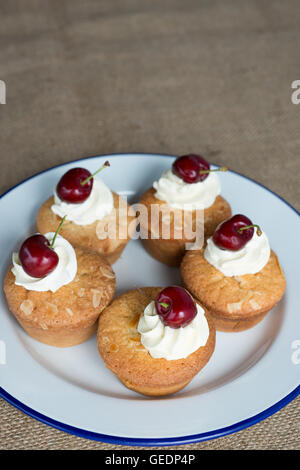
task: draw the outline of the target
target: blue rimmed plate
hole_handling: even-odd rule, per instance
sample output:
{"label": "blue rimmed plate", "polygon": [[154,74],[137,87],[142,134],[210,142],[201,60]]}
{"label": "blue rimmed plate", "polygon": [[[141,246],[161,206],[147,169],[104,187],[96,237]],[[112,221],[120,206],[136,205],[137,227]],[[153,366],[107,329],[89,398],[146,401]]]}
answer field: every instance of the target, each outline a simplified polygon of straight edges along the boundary
{"label": "blue rimmed plate", "polygon": [[[231,204],[233,213],[242,212],[259,223],[268,235],[271,246],[278,255],[287,279],[287,291],[285,297],[262,322],[250,330],[239,333],[217,333],[216,350],[209,363],[187,387],[173,396],[158,399],[146,398],[127,389],[105,367],[97,351],[96,337],[74,348],[60,349],[41,344],[26,335],[9,311],[3,294],[0,306],[0,395],[7,401],[31,416],[54,427],[86,438],[126,445],[161,445],[184,444],[214,438],[240,430],[261,420],[280,409],[299,394],[300,348],[300,299],[298,281],[300,222],[299,214],[286,202],[263,186],[239,174],[230,171],[221,175],[222,194]],[[5,225],[0,234],[1,266],[1,283],[10,263],[10,256],[24,238],[34,230],[34,222],[39,206],[51,194],[53,186],[64,172],[74,166],[74,161],[40,173],[23,182],[3,195],[0,200],[0,216]],[[110,170],[102,173],[101,177],[114,191],[128,197],[129,202],[137,202],[140,196],[164,170],[170,167],[174,157],[162,155],[135,154],[90,157],[76,162],[76,166],[83,166],[94,172],[108,158],[111,164]],[[117,278],[117,294],[136,286],[168,285],[180,282],[178,269],[165,266],[152,259],[144,250],[139,240],[132,240],[114,267]]]}

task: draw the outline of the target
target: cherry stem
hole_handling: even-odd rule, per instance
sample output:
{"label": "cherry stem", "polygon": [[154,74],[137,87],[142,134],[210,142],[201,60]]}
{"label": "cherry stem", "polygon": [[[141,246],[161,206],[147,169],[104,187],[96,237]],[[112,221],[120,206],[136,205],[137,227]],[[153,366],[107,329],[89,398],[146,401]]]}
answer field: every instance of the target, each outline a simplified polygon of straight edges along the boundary
{"label": "cherry stem", "polygon": [[228,168],[224,166],[216,169],[202,170],[199,171],[199,174],[206,174],[212,172],[224,171],[228,171]]}
{"label": "cherry stem", "polygon": [[244,226],[239,228],[238,231],[240,233],[244,230],[251,228],[255,228],[256,226],[257,231],[257,235],[260,236],[262,235],[262,232],[259,226],[255,224],[250,224],[252,225]]}
{"label": "cherry stem", "polygon": [[158,302],[162,307],[166,308],[166,309],[170,307],[170,305],[164,302]]}
{"label": "cherry stem", "polygon": [[62,219],[57,229],[50,245],[50,248],[53,248],[54,246],[55,241],[58,234],[66,218],[66,214]]}
{"label": "cherry stem", "polygon": [[102,166],[101,168],[96,171],[96,172],[92,174],[87,178],[80,183],[83,186],[97,174],[105,168],[110,166],[110,165],[109,161],[106,161]]}

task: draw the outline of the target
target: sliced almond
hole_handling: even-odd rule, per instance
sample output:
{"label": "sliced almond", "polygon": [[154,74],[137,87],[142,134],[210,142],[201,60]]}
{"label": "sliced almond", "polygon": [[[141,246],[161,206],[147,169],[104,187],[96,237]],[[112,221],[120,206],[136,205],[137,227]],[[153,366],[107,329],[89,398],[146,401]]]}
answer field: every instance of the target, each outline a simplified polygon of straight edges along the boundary
{"label": "sliced almond", "polygon": [[100,269],[102,274],[103,274],[103,276],[109,279],[114,279],[115,277],[115,275],[111,268],[104,266],[103,265]]}
{"label": "sliced almond", "polygon": [[26,299],[21,303],[20,308],[23,313],[28,316],[31,315],[32,312],[34,308],[34,305],[32,301],[28,299]]}
{"label": "sliced almond", "polygon": [[80,290],[79,288],[78,295],[79,297],[83,297],[85,293],[85,288],[81,288]]}
{"label": "sliced almond", "polygon": [[[217,283],[218,282],[222,281],[224,276],[221,274],[215,273],[217,274],[212,275],[209,280],[210,281],[209,284]],[[191,256],[195,256],[193,255],[188,255]]]}
{"label": "sliced almond", "polygon": [[254,310],[259,310],[261,308],[260,304],[253,299],[251,299],[250,298],[249,303]]}
{"label": "sliced almond", "polygon": [[247,283],[243,277],[239,276],[234,276],[234,278],[238,283],[241,289],[242,288],[243,288],[247,286]]}
{"label": "sliced almond", "polygon": [[241,300],[240,302],[236,302],[227,304],[227,308],[230,314],[231,313],[235,313],[239,311],[240,311],[243,302]]}
{"label": "sliced almond", "polygon": [[97,308],[100,304],[102,296],[102,291],[94,289],[91,289],[92,293],[93,293],[93,297],[92,301],[94,309],[95,308]]}
{"label": "sliced almond", "polygon": [[73,312],[70,308],[66,308],[66,312],[71,316],[73,316]]}
{"label": "sliced almond", "polygon": [[54,304],[49,302],[45,302],[48,307],[56,313],[58,313],[58,309],[57,305]]}

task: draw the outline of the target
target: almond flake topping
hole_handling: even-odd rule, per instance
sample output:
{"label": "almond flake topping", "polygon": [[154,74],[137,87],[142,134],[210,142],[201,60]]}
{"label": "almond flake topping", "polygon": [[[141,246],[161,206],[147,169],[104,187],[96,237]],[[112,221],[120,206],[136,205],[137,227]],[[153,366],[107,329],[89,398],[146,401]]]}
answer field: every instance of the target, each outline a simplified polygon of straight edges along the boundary
{"label": "almond flake topping", "polygon": [[233,313],[237,312],[241,309],[242,305],[243,302],[241,300],[240,302],[236,302],[227,304],[227,308],[229,312],[229,313]]}
{"label": "almond flake topping", "polygon": [[57,305],[54,304],[49,302],[46,302],[46,305],[48,305],[48,307],[57,313],[58,312],[58,308]]}
{"label": "almond flake topping", "polygon": [[73,316],[73,312],[70,308],[66,308],[66,312],[71,316]]}
{"label": "almond flake topping", "polygon": [[109,279],[114,279],[115,277],[115,275],[111,268],[103,266],[101,268],[100,266],[101,273],[102,271],[103,276]]}
{"label": "almond flake topping", "polygon": [[250,299],[249,302],[251,306],[254,310],[257,310],[261,308],[260,304],[253,299]]}
{"label": "almond flake topping", "polygon": [[96,308],[100,305],[100,303],[102,296],[102,291],[94,289],[91,289],[91,290],[93,294],[93,300],[92,298],[93,307]]}
{"label": "almond flake topping", "polygon": [[83,297],[85,293],[85,289],[84,288],[80,288],[82,289],[79,289],[78,294],[79,297]]}
{"label": "almond flake topping", "polygon": [[26,300],[25,300],[21,303],[20,308],[23,313],[28,316],[32,313],[34,306],[32,301],[28,299]]}

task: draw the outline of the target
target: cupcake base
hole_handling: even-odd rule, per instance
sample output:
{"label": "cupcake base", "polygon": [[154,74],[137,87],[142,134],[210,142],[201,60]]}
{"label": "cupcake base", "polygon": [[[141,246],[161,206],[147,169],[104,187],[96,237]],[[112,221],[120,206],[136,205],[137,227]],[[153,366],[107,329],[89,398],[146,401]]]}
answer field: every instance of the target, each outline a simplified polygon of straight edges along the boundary
{"label": "cupcake base", "polygon": [[209,335],[206,344],[185,358],[174,360],[167,360],[163,358],[153,358],[146,348],[141,344],[141,337],[137,328],[140,317],[151,300],[155,299],[161,288],[157,287],[148,287],[137,290],[133,290],[119,296],[102,313],[99,319],[98,334],[98,350],[107,368],[111,370],[126,387],[141,394],[149,396],[160,396],[172,394],[180,390],[188,384],[194,377],[208,362],[214,350],[215,344],[215,330],[213,322],[206,310],[205,315],[209,328]]}
{"label": "cupcake base", "polygon": [[263,319],[267,314],[270,310],[267,310],[253,317],[249,318],[233,320],[214,314],[214,312],[210,311],[211,316],[215,325],[216,331],[231,332],[238,332],[246,330],[251,328],[263,320]]}
{"label": "cupcake base", "polygon": [[29,335],[36,340],[45,344],[53,346],[62,348],[69,347],[80,344],[84,342],[94,335],[97,329],[97,320],[91,325],[87,327],[80,327],[72,329],[49,330],[49,329],[46,330],[42,328],[32,326],[22,319],[17,318],[20,324],[26,332]]}
{"label": "cupcake base", "polygon": [[246,330],[258,324],[280,300],[284,294],[286,287],[286,280],[275,252],[271,251],[269,260],[262,270],[255,274],[227,277],[208,262],[204,256],[204,247],[200,250],[194,252],[190,251],[185,254],[180,269],[183,286],[205,306],[212,316],[216,329],[221,331],[236,332]]}
{"label": "cupcake base", "polygon": [[142,243],[145,249],[152,257],[158,261],[167,265],[176,267],[180,266],[180,264],[185,252],[185,242],[178,240],[149,239],[142,239]]}
{"label": "cupcake base", "polygon": [[73,281],[59,288],[56,292],[46,291],[41,292],[28,290],[21,286],[15,284],[15,277],[10,268],[5,276],[4,288],[9,308],[19,323],[30,336],[39,341],[46,344],[59,347],[69,347],[82,343],[92,336],[96,331],[98,318],[103,309],[110,303],[114,295],[116,282],[114,273],[108,261],[97,253],[93,251],[77,247],[75,249],[77,261],[77,273]]}
{"label": "cupcake base", "polygon": [[124,379],[123,380],[119,377],[120,380],[127,388],[143,395],[156,397],[160,396],[164,396],[168,395],[173,394],[179,391],[189,384],[189,380],[180,384],[173,385],[169,386],[160,387],[153,387],[145,385],[134,384],[129,382],[128,380]]}

